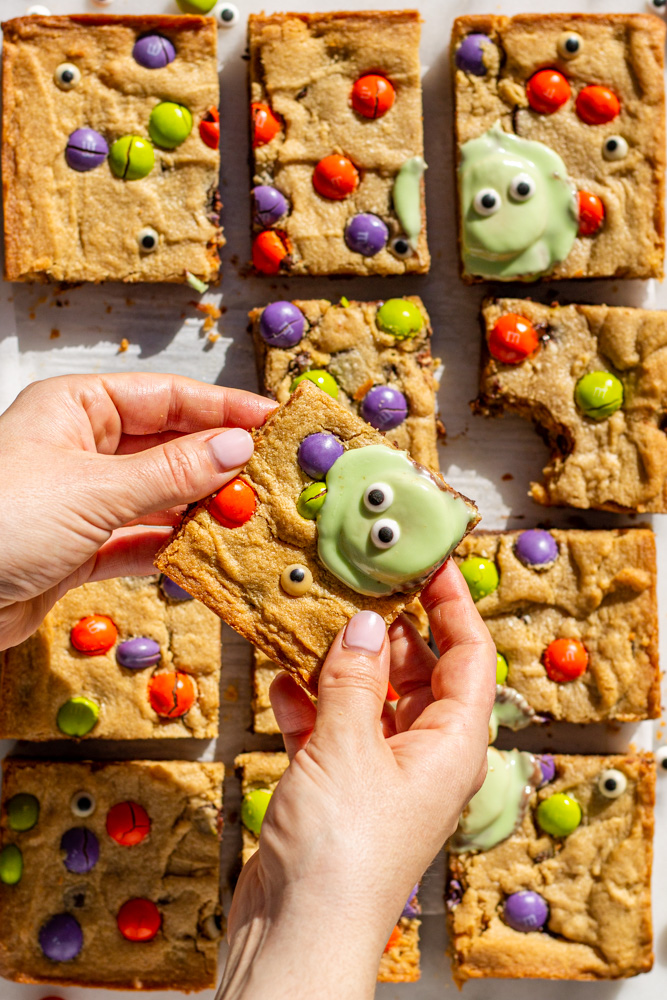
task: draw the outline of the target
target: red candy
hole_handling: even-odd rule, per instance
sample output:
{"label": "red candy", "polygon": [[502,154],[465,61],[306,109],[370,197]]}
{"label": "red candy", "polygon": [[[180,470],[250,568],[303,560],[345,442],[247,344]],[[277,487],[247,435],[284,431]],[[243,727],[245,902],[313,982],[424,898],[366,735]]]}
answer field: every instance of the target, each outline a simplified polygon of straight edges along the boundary
{"label": "red candy", "polygon": [[529,320],[519,314],[509,313],[499,317],[490,333],[488,344],[490,353],[495,359],[507,364],[519,364],[536,351],[539,345],[538,335]]}
{"label": "red candy", "polygon": [[394,688],[390,682],[388,682],[388,689],[387,693],[386,700],[391,702],[399,700],[399,695]]}
{"label": "red candy", "polygon": [[253,148],[269,143],[281,131],[282,125],[280,119],[276,116],[268,105],[264,103],[251,103],[252,127],[252,142]]}
{"label": "red candy", "polygon": [[360,77],[354,84],[351,95],[352,106],[355,112],[364,117],[374,119],[384,116],[393,106],[395,99],[395,91],[393,86],[385,77],[375,74],[370,74]]}
{"label": "red candy", "polygon": [[117,915],[117,922],[120,932],[127,940],[135,942],[144,942],[152,940],[159,931],[161,924],[161,916],[155,902],[142,898],[134,898],[125,902]]}
{"label": "red candy", "polygon": [[571,92],[569,83],[562,73],[553,69],[543,69],[534,74],[528,81],[526,88],[526,94],[530,107],[537,112],[543,114],[552,114],[557,111],[568,101]]}
{"label": "red candy", "polygon": [[196,700],[196,691],[194,683],[189,674],[180,671],[154,674],[149,681],[148,692],[151,706],[159,716],[169,718],[179,718],[188,712]]}
{"label": "red candy", "polygon": [[115,644],[118,634],[117,629],[113,621],[106,615],[94,614],[80,619],[71,630],[70,637],[73,646],[79,651],[89,656],[103,655]]}
{"label": "red candy", "polygon": [[209,503],[209,511],[224,527],[232,529],[240,526],[249,520],[255,512],[257,503],[257,497],[253,488],[243,479],[236,477],[224,486]]}
{"label": "red candy", "polygon": [[150,832],[151,822],[147,812],[141,805],[132,801],[126,801],[115,804],[109,811],[106,820],[106,827],[108,835],[119,845],[129,847],[139,844]]}
{"label": "red candy", "polygon": [[400,927],[398,925],[395,926],[385,947],[384,952],[386,953],[400,941],[402,934]]}
{"label": "red candy", "polygon": [[605,210],[602,200],[596,195],[590,192],[583,190],[579,190],[578,197],[579,236],[587,236],[595,234],[603,224],[605,216]]}
{"label": "red candy", "polygon": [[259,271],[266,274],[274,275],[278,273],[282,264],[289,255],[289,250],[283,237],[274,230],[266,230],[258,235],[253,242],[252,259],[254,267]]}
{"label": "red candy", "polygon": [[359,185],[359,174],[357,169],[348,157],[338,154],[332,154],[319,161],[313,172],[313,184],[317,192],[323,197],[333,200],[343,200],[351,195]]}
{"label": "red candy", "polygon": [[598,125],[608,123],[618,116],[620,112],[620,102],[615,93],[606,87],[598,85],[586,86],[578,95],[575,104],[577,114],[582,121],[590,125]]}
{"label": "red candy", "polygon": [[200,122],[199,127],[200,136],[203,142],[209,147],[213,149],[218,149],[220,137],[219,112],[217,108],[211,107],[207,113],[208,117]]}
{"label": "red candy", "polygon": [[560,638],[551,642],[543,654],[543,660],[546,671],[550,679],[559,683],[564,683],[575,679],[580,676],[586,671],[588,664],[588,654],[584,646],[579,640],[571,638]]}

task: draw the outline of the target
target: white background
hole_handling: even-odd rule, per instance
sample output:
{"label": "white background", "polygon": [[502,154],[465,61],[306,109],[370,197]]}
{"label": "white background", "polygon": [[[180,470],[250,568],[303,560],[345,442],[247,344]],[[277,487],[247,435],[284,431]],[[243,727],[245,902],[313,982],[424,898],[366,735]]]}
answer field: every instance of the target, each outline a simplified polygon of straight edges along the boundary
{"label": "white background", "polygon": [[[537,8],[532,3],[435,0],[414,1],[425,20],[422,42],[429,240],[433,261],[431,275],[411,278],[265,279],[242,276],[249,256],[246,63],[241,60],[245,45],[245,17],[251,11],[387,8],[401,6],[388,0],[327,0],[239,1],[241,24],[220,33],[223,222],[227,239],[221,285],[203,297],[226,308],[219,325],[221,339],[210,345],[201,330],[203,317],[189,305],[197,297],[188,287],[107,285],[61,291],[55,287],[0,283],[0,411],[31,381],[62,373],[142,370],[184,373],[203,380],[253,389],[257,388],[246,316],[248,309],[276,298],[313,297],[373,299],[412,293],[422,295],[435,327],[434,350],[446,363],[439,404],[449,435],[440,459],[448,481],[478,502],[485,527],[577,526],[608,527],[634,522],[616,515],[540,508],[526,496],[529,480],[538,479],[547,451],[528,423],[519,419],[487,420],[472,416],[467,404],[476,394],[480,334],[477,313],[483,289],[463,287],[456,269],[448,43],[453,16],[464,13],[514,13]],[[572,1000],[665,1000],[667,983],[667,778],[659,779],[654,884],[655,969],[649,974],[621,983],[570,983],[483,981],[467,983],[465,1000],[522,1000],[568,998]],[[222,691],[238,690],[238,701],[223,700],[222,739],[209,745],[186,741],[126,745],[42,746],[39,753],[161,757],[184,756],[223,759],[228,766],[240,750],[277,747],[276,741],[249,734],[248,651],[243,641],[226,628]],[[420,985],[383,985],[377,989],[380,1000],[428,1000],[457,994],[444,953],[446,942],[442,912],[443,864],[439,858],[425,878],[422,959],[423,976]],[[609,751],[629,745],[652,747],[653,725],[637,726],[545,727],[520,736],[516,743],[536,750]],[[596,282],[531,287],[531,294],[540,301],[579,301],[667,308],[667,289],[654,282]],[[116,0],[104,6],[91,0],[46,0],[51,12],[178,13],[174,0]],[[238,806],[238,787],[232,774],[225,785],[227,826],[222,848],[226,909],[229,901],[228,883],[239,847],[239,827],[230,821]],[[549,1],[544,11],[644,12],[644,0]],[[64,1000],[91,998],[90,990],[17,985],[2,981],[1,1000],[38,1000],[55,991]],[[667,637],[667,516],[653,518],[661,552],[661,629]],[[0,0],[2,18],[24,14],[30,0]],[[137,994],[95,991],[95,996],[123,999]],[[146,997],[176,998],[180,993],[149,993]],[[122,337],[130,341],[129,351],[117,353]]]}

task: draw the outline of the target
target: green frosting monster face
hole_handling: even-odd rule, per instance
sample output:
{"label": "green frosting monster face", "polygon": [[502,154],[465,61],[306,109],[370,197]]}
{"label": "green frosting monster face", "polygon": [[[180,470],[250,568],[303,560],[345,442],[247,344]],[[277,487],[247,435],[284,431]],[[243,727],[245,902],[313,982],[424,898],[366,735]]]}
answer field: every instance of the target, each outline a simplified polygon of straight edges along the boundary
{"label": "green frosting monster face", "polygon": [[496,127],[462,145],[459,175],[463,231],[463,257],[467,272],[474,275],[504,279],[536,277],[549,271],[569,254],[578,231],[577,211],[574,188],[568,179],[565,164],[555,152],[542,143],[525,140]]}
{"label": "green frosting monster face", "polygon": [[333,463],[326,476],[326,499],[318,515],[318,554],[324,565],[340,580],[358,593],[375,596],[414,589],[429,573],[442,564],[461,539],[474,515],[464,500],[440,487],[429,473],[415,465],[404,452],[394,451],[382,445],[373,445],[347,451]]}

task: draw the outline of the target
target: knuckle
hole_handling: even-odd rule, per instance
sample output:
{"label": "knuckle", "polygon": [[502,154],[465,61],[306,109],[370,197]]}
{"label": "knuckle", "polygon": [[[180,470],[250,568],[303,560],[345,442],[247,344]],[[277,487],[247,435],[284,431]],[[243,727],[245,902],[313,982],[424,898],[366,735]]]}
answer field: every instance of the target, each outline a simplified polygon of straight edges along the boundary
{"label": "knuckle", "polygon": [[179,495],[188,496],[197,488],[201,474],[201,463],[197,454],[192,448],[183,446],[177,439],[165,445],[164,450],[165,459],[172,484]]}

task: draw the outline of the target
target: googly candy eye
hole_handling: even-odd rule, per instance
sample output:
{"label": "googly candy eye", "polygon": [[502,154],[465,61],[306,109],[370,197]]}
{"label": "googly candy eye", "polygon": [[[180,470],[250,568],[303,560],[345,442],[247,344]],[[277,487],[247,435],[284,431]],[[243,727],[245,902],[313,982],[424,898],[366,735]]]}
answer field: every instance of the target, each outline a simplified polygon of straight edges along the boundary
{"label": "googly candy eye", "polygon": [[557,50],[561,58],[568,60],[574,58],[580,54],[583,48],[584,43],[582,37],[574,31],[565,31],[559,38],[557,42]]}
{"label": "googly candy eye", "polygon": [[656,759],[658,770],[664,774],[667,774],[667,746],[661,746],[656,752]]}
{"label": "googly candy eye", "polygon": [[311,588],[313,584],[313,579],[312,574],[308,567],[297,564],[291,564],[283,570],[280,579],[280,584],[282,588],[288,595],[296,597],[301,596],[308,592]]}
{"label": "googly candy eye", "polygon": [[373,513],[383,512],[389,508],[393,502],[394,496],[392,488],[387,483],[379,483],[371,484],[364,493],[363,501],[366,508]]}
{"label": "googly candy eye", "polygon": [[520,173],[513,178],[510,184],[509,191],[511,198],[516,201],[524,202],[530,199],[534,195],[536,188],[535,182],[528,174]]}
{"label": "googly candy eye", "polygon": [[397,257],[401,259],[407,258],[413,255],[414,251],[407,239],[402,235],[391,240],[390,245],[390,251]]}
{"label": "googly candy eye", "polygon": [[667,12],[667,0],[647,0],[647,6],[650,11],[663,15]]}
{"label": "googly candy eye", "polygon": [[604,140],[602,152],[604,159],[608,161],[616,161],[624,159],[628,154],[629,148],[627,142],[622,136],[617,135],[613,135]]}
{"label": "googly candy eye", "polygon": [[83,818],[88,817],[94,813],[96,806],[96,800],[93,794],[84,790],[80,790],[73,795],[70,801],[70,807],[72,812],[76,817]]}
{"label": "googly candy eye", "polygon": [[381,518],[374,523],[371,529],[371,539],[376,547],[382,549],[388,549],[392,547],[399,541],[400,535],[400,528],[398,524],[395,520],[387,518]]}
{"label": "googly candy eye", "polygon": [[81,80],[81,73],[77,66],[71,63],[66,62],[59,65],[56,69],[54,75],[54,79],[58,87],[63,90],[69,90],[78,85]]}
{"label": "googly candy eye", "polygon": [[597,782],[600,793],[605,797],[611,799],[618,798],[627,789],[627,778],[622,772],[616,769],[605,769],[600,774]]}
{"label": "googly candy eye", "polygon": [[216,4],[211,14],[216,20],[219,25],[224,28],[230,28],[235,26],[240,21],[240,14],[238,8],[233,4],[221,2]]}
{"label": "googly candy eye", "polygon": [[485,216],[489,216],[498,212],[501,207],[501,199],[499,194],[494,188],[482,188],[475,196],[473,203],[474,210],[480,215]]}
{"label": "googly candy eye", "polygon": [[159,238],[158,233],[151,227],[145,227],[137,234],[137,240],[140,250],[144,253],[150,253],[157,249]]}

